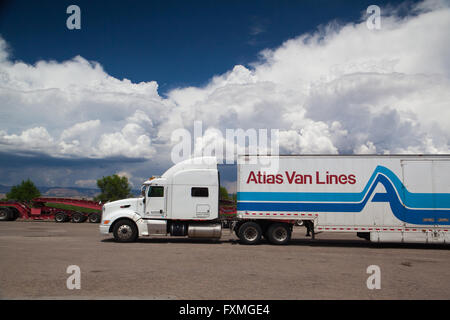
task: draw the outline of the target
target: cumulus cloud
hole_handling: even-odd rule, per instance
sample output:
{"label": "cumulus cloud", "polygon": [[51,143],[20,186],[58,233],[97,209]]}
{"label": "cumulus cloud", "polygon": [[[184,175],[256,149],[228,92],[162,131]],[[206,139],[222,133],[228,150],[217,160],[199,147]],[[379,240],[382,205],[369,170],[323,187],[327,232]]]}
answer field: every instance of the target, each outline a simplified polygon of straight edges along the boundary
{"label": "cumulus cloud", "polygon": [[409,6],[409,15],[399,16],[396,7],[382,8],[382,29],[369,30],[364,19],[343,25],[332,23],[287,41],[279,47],[262,51],[258,60],[249,66],[237,65],[226,73],[212,77],[205,86],[178,88],[167,92],[166,98],[160,97],[156,81],[133,83],[126,79],[117,79],[107,74],[98,62],[91,62],[79,56],[64,62],[40,61],[33,65],[9,59],[6,41],[0,38],[0,98],[2,126],[0,133],[0,148],[11,152],[38,151],[54,157],[81,158],[106,158],[110,157],[147,158],[167,164],[174,142],[170,140],[172,132],[180,127],[193,131],[194,121],[200,120],[209,131],[202,141],[210,145],[223,138],[226,128],[278,129],[281,153],[448,153],[450,132],[450,39],[447,34],[450,29],[450,9],[447,2],[439,1],[424,1]]}
{"label": "cumulus cloud", "polygon": [[[146,157],[154,152],[151,142],[151,134],[155,135],[153,123],[146,114],[151,112],[157,114],[156,110],[163,110],[165,106],[158,94],[156,82],[133,84],[128,79],[118,80],[106,74],[98,63],[88,61],[78,56],[73,59],[62,63],[41,61],[32,66],[21,62],[13,62],[6,59],[0,61],[0,99],[2,118],[9,120],[2,123],[3,130],[0,134],[0,143],[10,150],[27,150],[31,147],[55,157],[76,157],[99,158],[112,156],[135,157]],[[4,50],[2,54],[7,55]],[[130,151],[125,149],[131,147]]]}
{"label": "cumulus cloud", "polygon": [[339,152],[332,142],[330,131],[327,125],[322,122],[312,122],[299,131],[293,130],[288,130],[280,131],[279,136],[279,144],[285,149],[287,154],[297,154],[301,153],[308,154],[335,154]]}
{"label": "cumulus cloud", "polygon": [[5,149],[12,148],[10,149],[18,148],[23,150],[39,152],[40,151],[48,151],[49,147],[53,145],[53,138],[49,134],[45,127],[35,127],[22,131],[20,135],[14,134],[9,135],[4,131],[0,131],[0,143],[4,145]]}

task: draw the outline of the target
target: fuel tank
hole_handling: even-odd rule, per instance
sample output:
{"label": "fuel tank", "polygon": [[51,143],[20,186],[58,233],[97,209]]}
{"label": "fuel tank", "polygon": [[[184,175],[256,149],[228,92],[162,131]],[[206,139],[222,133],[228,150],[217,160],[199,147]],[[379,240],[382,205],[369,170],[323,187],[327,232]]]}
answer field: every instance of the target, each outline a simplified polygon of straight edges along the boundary
{"label": "fuel tank", "polygon": [[215,238],[217,239],[221,237],[222,226],[221,223],[191,223],[188,227],[188,237],[191,238]]}

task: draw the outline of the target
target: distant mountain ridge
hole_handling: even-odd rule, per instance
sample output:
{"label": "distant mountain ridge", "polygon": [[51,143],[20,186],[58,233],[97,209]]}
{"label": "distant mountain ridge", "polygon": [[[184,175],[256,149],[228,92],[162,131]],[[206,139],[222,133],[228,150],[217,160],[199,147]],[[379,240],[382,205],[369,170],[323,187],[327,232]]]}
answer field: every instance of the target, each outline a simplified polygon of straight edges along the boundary
{"label": "distant mountain ridge", "polygon": [[[59,187],[37,186],[40,192],[42,197],[61,197],[80,198],[84,198],[88,199],[93,198],[100,193],[100,188],[93,188],[71,187]],[[0,194],[5,194],[9,192],[11,188],[11,186],[0,185]],[[131,190],[132,194],[137,195],[141,192],[138,190]]]}

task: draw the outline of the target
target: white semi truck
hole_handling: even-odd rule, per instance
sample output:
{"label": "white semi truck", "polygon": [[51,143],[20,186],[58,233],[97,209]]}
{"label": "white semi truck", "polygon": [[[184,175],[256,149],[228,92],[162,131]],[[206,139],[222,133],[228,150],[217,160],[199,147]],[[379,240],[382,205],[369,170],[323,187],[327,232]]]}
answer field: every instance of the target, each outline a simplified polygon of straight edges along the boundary
{"label": "white semi truck", "polygon": [[[318,155],[262,156],[239,156],[237,168],[237,221],[232,228],[243,244],[258,244],[263,237],[273,244],[285,244],[289,242],[294,224],[299,220],[307,221],[314,231],[325,232],[352,232],[363,238],[375,242],[450,243],[450,157],[445,155]],[[222,227],[219,215],[219,193],[220,179],[215,158],[196,158],[177,163],[160,177],[144,182],[142,198],[126,199],[104,204],[100,229],[103,234],[113,233],[115,240],[122,242],[135,241],[138,237],[166,235],[216,239],[221,237]]]}

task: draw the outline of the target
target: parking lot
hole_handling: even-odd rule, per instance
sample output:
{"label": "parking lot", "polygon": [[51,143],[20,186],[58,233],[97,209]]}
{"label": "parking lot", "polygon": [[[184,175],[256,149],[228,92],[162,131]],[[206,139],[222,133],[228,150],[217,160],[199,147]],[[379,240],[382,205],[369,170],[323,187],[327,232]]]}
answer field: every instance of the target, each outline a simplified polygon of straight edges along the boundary
{"label": "parking lot", "polygon": [[[112,242],[112,237],[99,235],[98,224],[85,223],[81,224],[66,223],[14,221],[0,223],[0,299],[37,299],[46,298],[81,299],[326,299],[450,299],[450,256],[448,247],[419,245],[375,245],[358,238],[353,234],[318,234],[314,242],[305,237],[305,228],[296,226],[291,244],[286,246],[275,246],[267,244],[248,246],[238,244],[235,237],[225,228],[221,241],[196,241],[185,238],[171,238],[143,239],[135,243],[124,244]],[[381,289],[368,290],[366,282],[369,275],[366,268],[371,265],[379,265],[381,273]],[[66,280],[71,275],[66,272],[69,265],[79,266],[81,273],[81,289],[68,290]]]}

